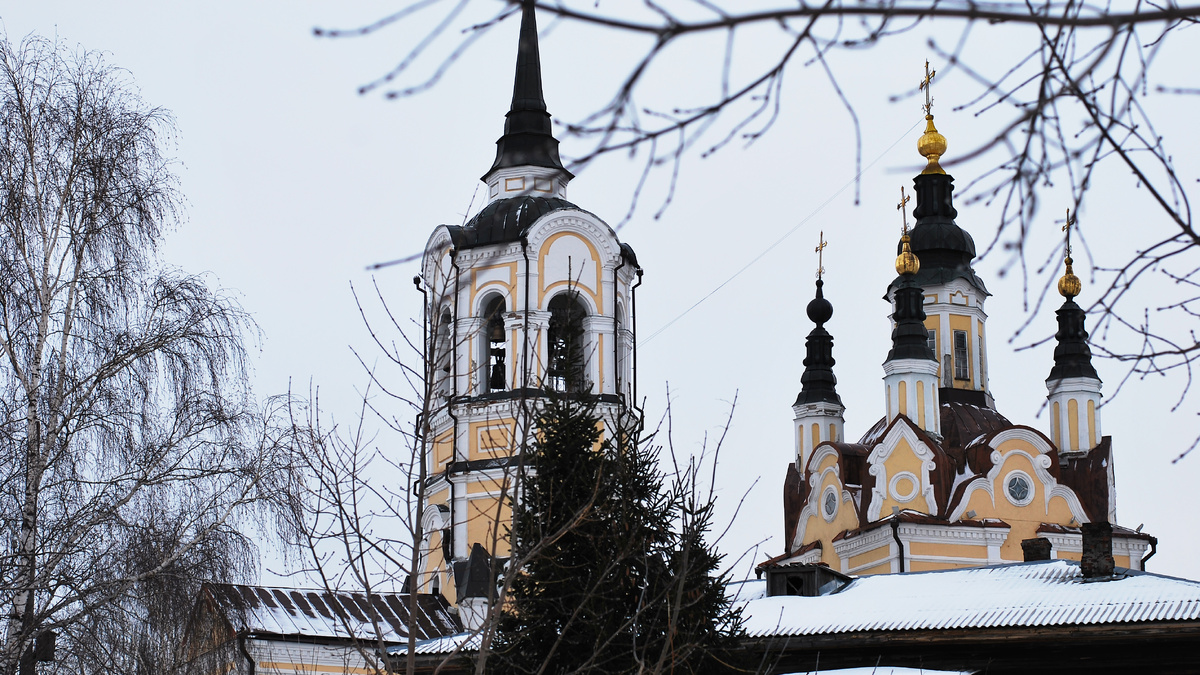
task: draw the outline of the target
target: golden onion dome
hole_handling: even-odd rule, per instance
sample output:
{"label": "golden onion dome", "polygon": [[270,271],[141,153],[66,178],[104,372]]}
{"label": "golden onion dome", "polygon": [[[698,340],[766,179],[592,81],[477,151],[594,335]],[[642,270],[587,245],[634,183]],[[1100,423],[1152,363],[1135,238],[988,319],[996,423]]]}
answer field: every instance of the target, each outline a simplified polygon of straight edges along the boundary
{"label": "golden onion dome", "polygon": [[1072,266],[1073,260],[1068,256],[1065,260],[1066,269],[1064,274],[1058,282],[1058,290],[1060,294],[1069,300],[1079,295],[1082,289],[1081,280],[1073,272]]}
{"label": "golden onion dome", "polygon": [[902,252],[897,257],[895,261],[895,269],[898,275],[912,275],[917,273],[920,268],[919,258],[911,251],[909,234],[905,233],[902,237],[901,241],[902,245]]}
{"label": "golden onion dome", "polygon": [[945,152],[947,148],[947,139],[935,128],[933,114],[926,114],[927,126],[925,131],[918,141],[918,150],[920,154],[928,159],[928,166],[921,172],[925,174],[946,174],[939,163],[939,159]]}

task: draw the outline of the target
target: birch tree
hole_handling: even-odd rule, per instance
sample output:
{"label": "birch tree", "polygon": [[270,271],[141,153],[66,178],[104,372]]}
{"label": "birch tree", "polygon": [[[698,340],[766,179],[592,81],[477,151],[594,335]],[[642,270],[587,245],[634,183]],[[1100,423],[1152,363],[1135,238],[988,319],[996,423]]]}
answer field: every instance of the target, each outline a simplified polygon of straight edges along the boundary
{"label": "birch tree", "polygon": [[30,37],[18,45],[0,40],[0,461],[0,600],[5,608],[0,639],[0,673],[33,673],[35,661],[57,659],[67,668],[123,672],[157,669],[169,649],[181,598],[190,595],[190,583],[203,576],[244,576],[254,570],[254,546],[243,530],[278,491],[286,465],[249,393],[243,337],[254,325],[236,302],[211,289],[206,280],[164,266],[157,248],[180,214],[180,196],[166,148],[174,132],[171,115],[142,101],[127,75],[94,53],[73,51],[56,42]]}

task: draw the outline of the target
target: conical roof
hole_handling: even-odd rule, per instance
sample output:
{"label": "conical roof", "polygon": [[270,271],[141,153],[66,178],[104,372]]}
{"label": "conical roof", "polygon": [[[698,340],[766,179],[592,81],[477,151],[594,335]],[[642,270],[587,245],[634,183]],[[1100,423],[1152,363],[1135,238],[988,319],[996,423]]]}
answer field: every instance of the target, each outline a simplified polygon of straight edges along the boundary
{"label": "conical roof", "polygon": [[522,4],[522,16],[512,102],[506,117],[504,133],[497,142],[497,154],[492,167],[483,178],[485,182],[492,173],[499,169],[520,166],[533,166],[557,169],[572,177],[562,164],[558,152],[558,142],[552,134],[551,117],[547,110],[543,95],[537,29],[533,2],[526,0]]}

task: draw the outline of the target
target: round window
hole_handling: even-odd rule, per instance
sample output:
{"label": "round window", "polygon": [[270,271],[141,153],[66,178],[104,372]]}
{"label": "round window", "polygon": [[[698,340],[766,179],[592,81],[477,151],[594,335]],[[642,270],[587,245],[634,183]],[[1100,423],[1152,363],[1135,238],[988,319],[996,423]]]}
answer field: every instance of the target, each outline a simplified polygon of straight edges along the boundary
{"label": "round window", "polygon": [[836,491],[831,490],[826,492],[824,496],[823,507],[824,513],[827,520],[832,519],[837,510],[837,496]]}
{"label": "round window", "polygon": [[1005,484],[1005,489],[1008,499],[1014,504],[1020,506],[1027,504],[1032,500],[1032,484],[1028,476],[1021,472],[1014,472],[1009,474]]}

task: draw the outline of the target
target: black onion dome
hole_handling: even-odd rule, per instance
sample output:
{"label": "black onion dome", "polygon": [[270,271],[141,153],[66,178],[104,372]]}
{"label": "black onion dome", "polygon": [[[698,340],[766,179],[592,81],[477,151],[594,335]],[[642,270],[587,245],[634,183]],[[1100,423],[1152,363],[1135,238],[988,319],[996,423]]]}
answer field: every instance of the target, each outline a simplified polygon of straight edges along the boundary
{"label": "black onion dome", "polygon": [[832,316],[833,308],[830,302],[823,297],[822,287],[824,281],[817,279],[816,284],[816,297],[808,304],[807,311],[808,317],[817,324],[807,337],[806,344],[806,356],[803,362],[805,369],[801,377],[802,389],[798,395],[794,405],[822,402],[841,404],[840,398],[836,391],[836,378],[833,372],[835,361],[832,355],[833,339],[823,326]]}
{"label": "black onion dome", "polygon": [[[920,174],[914,178],[914,187],[917,194],[917,203],[914,213],[916,224],[910,232],[910,249],[920,259],[920,269],[912,281],[924,288],[949,282],[957,278],[962,278],[986,295],[990,295],[984,284],[971,267],[971,262],[976,256],[975,244],[970,234],[955,223],[957,213],[952,201],[953,177],[947,174]],[[897,278],[890,287],[895,288],[901,279]],[[897,255],[901,252],[902,244],[897,244]]]}
{"label": "black onion dome", "polygon": [[477,214],[463,227],[452,229],[456,247],[466,249],[481,246],[519,241],[536,221],[545,215],[562,210],[580,210],[577,206],[561,198],[526,195],[496,200],[489,204]]}
{"label": "black onion dome", "polygon": [[1078,377],[1100,379],[1091,362],[1091,353],[1087,342],[1088,334],[1085,327],[1086,313],[1073,300],[1067,299],[1057,313],[1059,328],[1056,334],[1057,343],[1054,353],[1054,364],[1047,381]]}
{"label": "black onion dome", "polygon": [[821,325],[829,321],[833,313],[833,308],[831,303],[823,297],[822,286],[823,288],[823,281],[819,279],[816,282],[817,289],[816,296],[807,306],[806,313],[810,320],[819,325]]}

